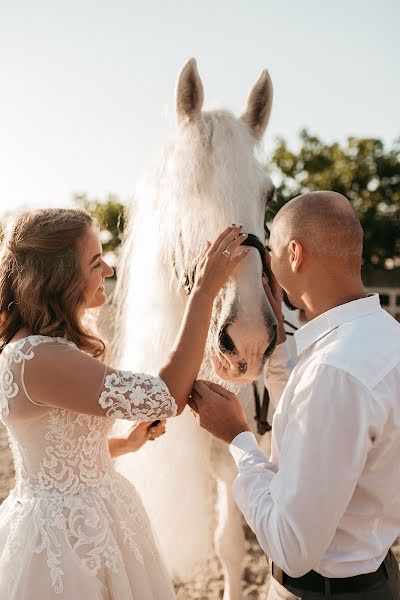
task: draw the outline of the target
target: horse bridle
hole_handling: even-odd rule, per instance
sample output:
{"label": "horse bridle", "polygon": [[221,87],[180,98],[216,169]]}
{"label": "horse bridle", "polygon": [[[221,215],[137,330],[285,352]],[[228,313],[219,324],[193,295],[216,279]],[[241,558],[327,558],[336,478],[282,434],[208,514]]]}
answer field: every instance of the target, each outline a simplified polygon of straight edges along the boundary
{"label": "horse bridle", "polygon": [[[268,277],[268,267],[265,258],[265,247],[263,243],[260,238],[253,234],[249,233],[246,238],[241,245],[252,247],[256,248],[259,252],[263,268],[263,273]],[[186,294],[190,296],[194,283],[197,263],[196,263],[191,271],[185,271],[182,280],[182,286]]]}
{"label": "horse bridle", "polygon": [[[255,420],[257,424],[257,430],[259,435],[263,435],[267,432],[271,430],[271,426],[268,422],[268,415],[270,400],[269,392],[264,384],[263,396],[261,400],[256,381],[252,383],[254,396],[255,410]],[[252,247],[258,250],[262,263],[263,273],[269,281],[270,278],[269,268],[265,258],[265,246],[259,237],[253,234],[249,233],[241,245]],[[196,269],[196,264],[191,272],[185,272],[182,281],[182,286],[186,294],[190,295],[194,284]],[[283,321],[295,331],[298,328],[286,320]],[[285,332],[289,335],[293,335],[293,332]]]}
{"label": "horse bridle", "polygon": [[[272,429],[272,428],[268,421],[268,414],[270,402],[270,398],[269,393],[264,384],[263,389],[263,396],[261,401],[260,396],[257,386],[257,381],[252,383],[254,397],[255,413],[254,417],[257,424],[257,431],[259,435],[263,435]],[[263,273],[269,280],[269,269],[265,257],[265,247],[260,238],[253,234],[248,234],[242,245],[253,247],[257,249],[260,255],[263,269]]]}

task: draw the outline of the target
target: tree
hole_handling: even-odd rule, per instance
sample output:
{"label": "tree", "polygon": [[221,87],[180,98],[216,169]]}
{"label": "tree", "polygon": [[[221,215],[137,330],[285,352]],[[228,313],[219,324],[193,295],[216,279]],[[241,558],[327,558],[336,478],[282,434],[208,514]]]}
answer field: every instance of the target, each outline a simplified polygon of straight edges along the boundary
{"label": "tree", "polygon": [[283,138],[277,141],[268,170],[277,184],[277,199],[270,207],[266,217],[266,227],[281,206],[297,195],[308,191],[319,190],[333,190],[343,194],[350,200],[360,219],[364,230],[364,246],[363,261],[364,269],[400,267],[400,139],[396,141],[388,151],[380,139],[349,137],[343,145],[336,142],[329,144],[325,143],[319,138],[303,130],[300,134],[301,147],[297,152],[291,151]]}
{"label": "tree", "polygon": [[118,199],[115,195],[108,195],[106,199],[102,200],[90,198],[85,194],[75,194],[73,198],[74,203],[88,212],[98,221],[101,229],[100,237],[102,242],[103,252],[110,259],[114,267],[118,256],[125,223],[125,207]]}

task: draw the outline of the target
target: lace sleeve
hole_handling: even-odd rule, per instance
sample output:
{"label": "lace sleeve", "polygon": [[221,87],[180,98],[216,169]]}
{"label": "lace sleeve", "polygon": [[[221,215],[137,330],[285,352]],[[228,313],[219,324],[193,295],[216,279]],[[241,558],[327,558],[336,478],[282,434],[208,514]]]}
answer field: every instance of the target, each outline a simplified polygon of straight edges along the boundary
{"label": "lace sleeve", "polygon": [[177,406],[162,378],[144,374],[135,374],[129,371],[118,370],[111,373],[106,376],[103,390],[99,399],[99,404],[105,411],[107,416],[122,419],[146,421],[157,419],[163,419],[176,416],[177,412]]}
{"label": "lace sleeve", "polygon": [[15,362],[19,361],[23,363],[23,387],[26,397],[32,404],[64,408],[78,413],[138,421],[148,421],[173,417],[177,415],[177,406],[165,383],[161,378],[146,374],[137,374],[131,371],[121,371],[108,366],[80,350],[74,345],[57,342],[50,338],[37,340],[48,342],[38,344],[28,352],[14,357]]}

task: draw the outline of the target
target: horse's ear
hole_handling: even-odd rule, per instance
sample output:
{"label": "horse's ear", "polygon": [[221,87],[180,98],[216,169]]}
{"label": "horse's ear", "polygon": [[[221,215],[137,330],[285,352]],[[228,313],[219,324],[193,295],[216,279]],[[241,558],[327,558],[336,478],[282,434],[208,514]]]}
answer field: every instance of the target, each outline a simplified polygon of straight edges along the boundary
{"label": "horse's ear", "polygon": [[203,86],[197,70],[196,60],[192,57],[185,65],[182,70],[178,80],[176,92],[176,109],[178,121],[191,121],[196,119],[200,113],[204,99]]}
{"label": "horse's ear", "polygon": [[249,126],[257,140],[261,138],[265,130],[269,120],[272,106],[273,92],[272,82],[267,70],[263,70],[259,78],[252,89],[248,98],[246,108],[242,118]]}

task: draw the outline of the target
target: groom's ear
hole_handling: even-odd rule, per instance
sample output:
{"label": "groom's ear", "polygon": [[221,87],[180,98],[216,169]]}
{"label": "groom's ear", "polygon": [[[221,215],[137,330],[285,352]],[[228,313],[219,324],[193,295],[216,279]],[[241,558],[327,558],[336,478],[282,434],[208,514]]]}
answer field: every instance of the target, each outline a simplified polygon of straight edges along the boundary
{"label": "groom's ear", "polygon": [[299,269],[303,262],[303,256],[304,258],[303,250],[303,246],[300,241],[295,240],[291,240],[288,247],[289,253],[290,269],[291,267],[292,272],[296,273]]}

